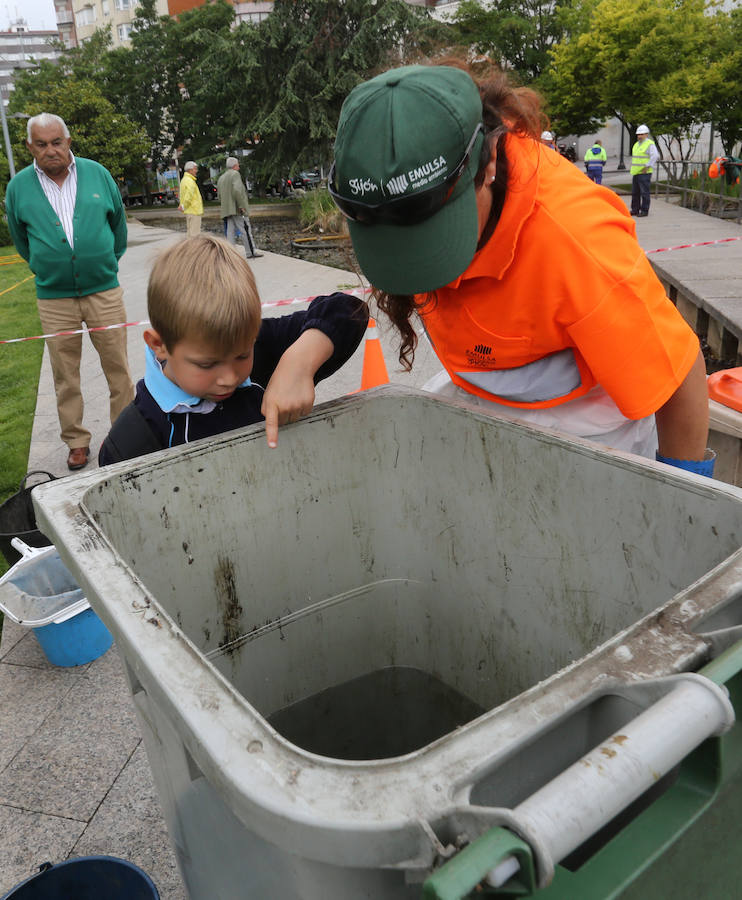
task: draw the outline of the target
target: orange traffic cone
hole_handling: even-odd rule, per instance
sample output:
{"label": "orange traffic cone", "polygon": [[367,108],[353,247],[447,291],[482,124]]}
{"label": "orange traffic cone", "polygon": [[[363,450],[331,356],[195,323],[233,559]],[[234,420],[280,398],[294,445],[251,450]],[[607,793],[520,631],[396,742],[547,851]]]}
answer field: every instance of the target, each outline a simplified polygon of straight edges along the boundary
{"label": "orange traffic cone", "polygon": [[364,356],[360,391],[389,383],[389,379],[377,330],[376,322],[373,318],[369,318],[368,326],[365,338]]}

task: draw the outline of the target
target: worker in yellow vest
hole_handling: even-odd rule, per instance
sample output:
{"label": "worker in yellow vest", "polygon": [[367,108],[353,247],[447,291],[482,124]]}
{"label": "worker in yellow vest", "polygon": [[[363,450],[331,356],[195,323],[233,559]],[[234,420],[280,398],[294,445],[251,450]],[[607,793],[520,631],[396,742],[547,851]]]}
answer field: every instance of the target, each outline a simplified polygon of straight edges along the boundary
{"label": "worker in yellow vest", "polygon": [[649,128],[643,124],[636,129],[636,141],[633,146],[631,166],[632,186],[631,215],[639,217],[647,216],[650,205],[650,189],[651,175],[659,156],[655,142],[649,137]]}
{"label": "worker in yellow vest", "polygon": [[584,158],[586,173],[591,180],[598,184],[602,184],[602,176],[604,167],[607,161],[607,155],[600,140],[595,140],[593,144],[586,152]]}
{"label": "worker in yellow vest", "polygon": [[196,179],[198,167],[195,161],[187,161],[184,167],[184,174],[180,183],[179,210],[185,214],[186,222],[186,234],[188,238],[200,234],[203,209],[203,201]]}

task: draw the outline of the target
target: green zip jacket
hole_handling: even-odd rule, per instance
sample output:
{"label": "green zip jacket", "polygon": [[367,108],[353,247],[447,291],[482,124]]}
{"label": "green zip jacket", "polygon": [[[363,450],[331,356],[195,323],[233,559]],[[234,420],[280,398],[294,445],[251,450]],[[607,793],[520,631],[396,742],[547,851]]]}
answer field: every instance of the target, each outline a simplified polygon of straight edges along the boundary
{"label": "green zip jacket", "polygon": [[6,195],[6,209],[9,229],[18,253],[28,262],[36,280],[37,296],[41,299],[83,296],[118,287],[118,261],[125,251],[127,242],[126,217],[119,190],[109,172],[97,162],[76,156],[77,190],[73,220],[74,248],[69,245],[61,223],[44,194],[33,164],[20,171],[8,184]]}

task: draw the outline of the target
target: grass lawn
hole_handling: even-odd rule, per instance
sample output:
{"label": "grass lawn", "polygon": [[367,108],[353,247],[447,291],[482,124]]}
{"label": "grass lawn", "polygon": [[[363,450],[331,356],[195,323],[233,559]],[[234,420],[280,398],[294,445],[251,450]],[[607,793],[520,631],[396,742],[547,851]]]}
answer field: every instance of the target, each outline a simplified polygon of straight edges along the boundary
{"label": "grass lawn", "polygon": [[[39,340],[0,345],[0,474],[0,503],[15,492],[27,471],[28,459],[44,342]],[[41,330],[36,304],[35,284],[27,264],[16,254],[13,246],[0,249],[0,340],[37,335]],[[0,575],[7,569],[4,558],[0,557]]]}

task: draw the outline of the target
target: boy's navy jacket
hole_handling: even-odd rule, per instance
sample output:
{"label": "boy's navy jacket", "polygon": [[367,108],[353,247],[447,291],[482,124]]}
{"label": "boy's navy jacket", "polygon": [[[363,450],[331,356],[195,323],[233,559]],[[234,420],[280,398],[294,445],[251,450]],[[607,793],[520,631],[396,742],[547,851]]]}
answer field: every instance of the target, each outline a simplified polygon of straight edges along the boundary
{"label": "boy's navy jacket", "polygon": [[112,427],[99,452],[99,465],[103,466],[117,461],[133,458],[161,449],[216,435],[265,420],[260,410],[264,391],[284,351],[307,329],[318,329],[330,338],[334,346],[333,354],[315,374],[315,383],[331,375],[352,356],[364,336],[368,320],[368,307],[364,301],[349,294],[335,293],[331,295],[315,297],[306,310],[284,316],[263,319],[254,348],[254,363],[248,386],[238,388],[232,396],[208,413],[164,412],[157,403],[142,379],[137,383],[135,400],[121,414]]}

